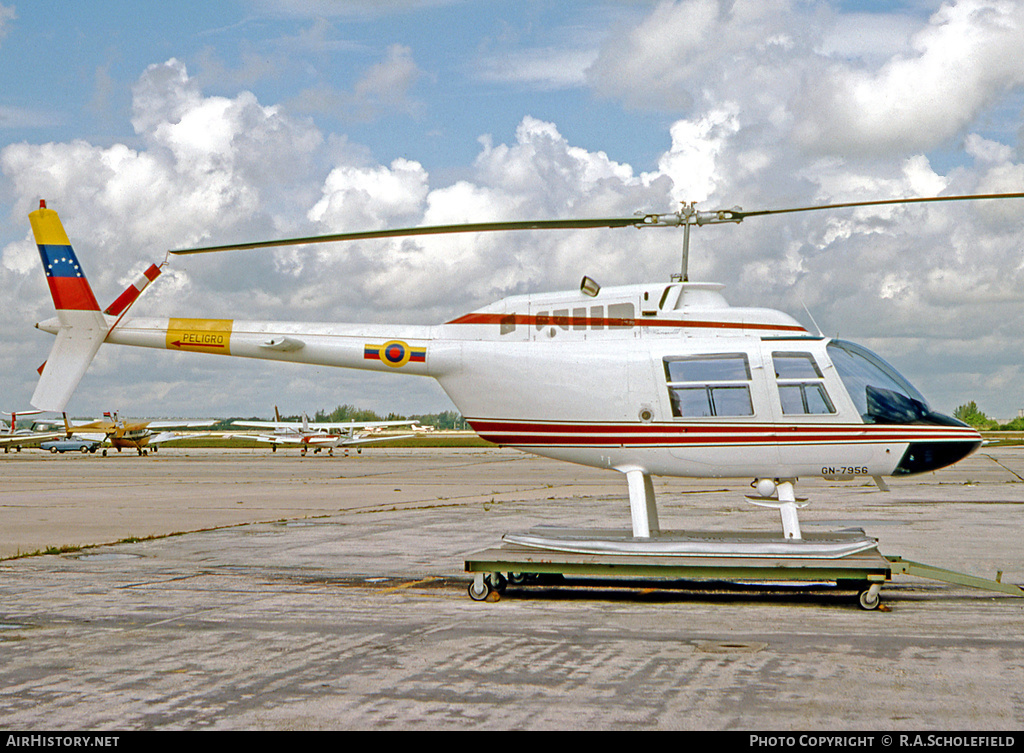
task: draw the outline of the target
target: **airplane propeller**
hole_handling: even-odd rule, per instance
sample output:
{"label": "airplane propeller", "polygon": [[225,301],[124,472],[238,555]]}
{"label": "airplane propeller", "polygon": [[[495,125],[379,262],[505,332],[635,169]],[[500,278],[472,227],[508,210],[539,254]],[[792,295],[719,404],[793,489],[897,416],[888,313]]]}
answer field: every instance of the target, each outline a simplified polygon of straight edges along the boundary
{"label": "airplane propeller", "polygon": [[687,282],[690,227],[713,224],[738,223],[749,217],[763,216],[832,209],[958,201],[1024,198],[1024,192],[1010,193],[979,194],[858,201],[785,208],[744,211],[741,207],[706,211],[697,210],[695,203],[684,203],[680,211],[665,213],[637,213],[632,216],[603,218],[488,222],[414,227],[340,233],[283,239],[170,250],[169,254],[182,255],[372,239],[429,235],[524,230],[581,229],[632,227],[684,227],[684,235],[680,279]]}

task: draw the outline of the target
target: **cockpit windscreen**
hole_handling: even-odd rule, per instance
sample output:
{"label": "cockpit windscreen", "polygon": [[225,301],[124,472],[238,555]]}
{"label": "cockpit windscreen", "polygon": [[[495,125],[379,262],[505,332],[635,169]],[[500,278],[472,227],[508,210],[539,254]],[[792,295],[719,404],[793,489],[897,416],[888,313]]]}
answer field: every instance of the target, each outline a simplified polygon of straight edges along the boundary
{"label": "cockpit windscreen", "polygon": [[833,339],[827,346],[829,356],[857,409],[865,420],[880,423],[909,423],[927,416],[931,412],[924,397],[893,367],[871,351],[853,343]]}

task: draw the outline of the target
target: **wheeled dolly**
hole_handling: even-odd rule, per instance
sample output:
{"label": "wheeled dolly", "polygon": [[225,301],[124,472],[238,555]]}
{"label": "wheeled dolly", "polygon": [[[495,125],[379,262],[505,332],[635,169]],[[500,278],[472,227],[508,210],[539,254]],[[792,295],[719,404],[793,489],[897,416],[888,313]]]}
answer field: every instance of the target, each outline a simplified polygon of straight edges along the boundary
{"label": "wheeled dolly", "polygon": [[[897,573],[911,575],[1020,596],[1024,591],[1018,586],[950,571],[881,554],[874,539],[867,539],[860,530],[818,536],[831,542],[839,540],[839,549],[830,550],[810,534],[799,545],[766,535],[746,533],[706,533],[662,532],[656,537],[637,541],[628,534],[605,531],[591,532],[537,529],[526,534],[506,535],[500,545],[470,555],[465,562],[465,571],[474,575],[467,592],[474,601],[497,600],[508,586],[573,585],[565,576],[652,581],[705,581],[749,583],[794,582],[836,583],[839,588],[856,590],[858,606],[866,610],[879,609],[881,588]],[[868,542],[858,549],[856,541]]]}

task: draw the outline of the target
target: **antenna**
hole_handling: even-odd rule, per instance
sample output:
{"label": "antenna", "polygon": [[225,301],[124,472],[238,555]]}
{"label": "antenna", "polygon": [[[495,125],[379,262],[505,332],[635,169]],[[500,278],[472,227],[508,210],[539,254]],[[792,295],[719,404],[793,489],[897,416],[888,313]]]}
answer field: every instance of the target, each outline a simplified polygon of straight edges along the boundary
{"label": "antenna", "polygon": [[817,330],[819,337],[824,337],[823,333],[820,327],[815,320],[813,316],[804,302],[800,302],[811,321],[814,326]]}

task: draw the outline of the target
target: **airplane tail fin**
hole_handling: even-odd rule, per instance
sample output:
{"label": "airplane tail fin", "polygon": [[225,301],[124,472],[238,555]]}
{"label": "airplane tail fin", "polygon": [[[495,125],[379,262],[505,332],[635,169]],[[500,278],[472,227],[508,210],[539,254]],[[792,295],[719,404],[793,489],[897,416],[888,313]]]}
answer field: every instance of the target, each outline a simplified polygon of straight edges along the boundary
{"label": "airplane tail fin", "polygon": [[45,411],[37,410],[26,410],[22,411],[13,411],[9,413],[5,412],[3,413],[10,416],[9,434],[13,436],[16,432],[16,424],[19,415],[23,416],[28,415],[36,415]]}
{"label": "airplane tail fin", "polygon": [[62,411],[108,333],[108,325],[76,257],[57,213],[47,208],[42,200],[39,209],[31,213],[29,217],[60,325],[55,342],[30,402],[34,407],[49,411]]}

